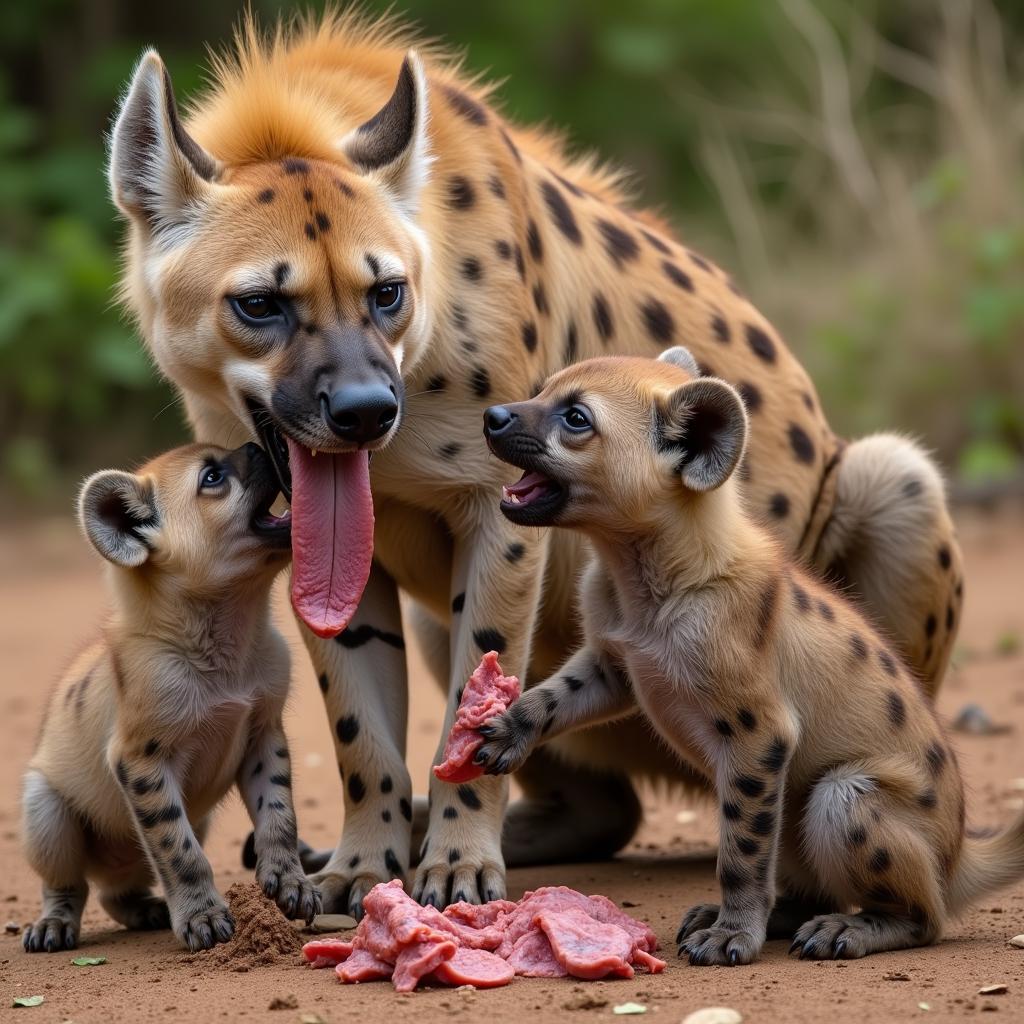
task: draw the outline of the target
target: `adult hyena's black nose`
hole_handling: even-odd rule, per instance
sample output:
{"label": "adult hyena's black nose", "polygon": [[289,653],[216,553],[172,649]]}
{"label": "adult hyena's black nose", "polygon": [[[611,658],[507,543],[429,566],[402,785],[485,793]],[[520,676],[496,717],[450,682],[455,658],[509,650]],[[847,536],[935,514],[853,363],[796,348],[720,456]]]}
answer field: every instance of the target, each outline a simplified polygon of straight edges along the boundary
{"label": "adult hyena's black nose", "polygon": [[393,425],[398,414],[399,405],[394,386],[383,382],[348,384],[322,398],[322,411],[325,422],[339,438],[359,444],[369,443],[382,437]]}
{"label": "adult hyena's black nose", "polygon": [[488,408],[484,413],[484,432],[486,436],[491,438],[499,436],[509,429],[516,419],[516,415],[504,406],[497,405]]}

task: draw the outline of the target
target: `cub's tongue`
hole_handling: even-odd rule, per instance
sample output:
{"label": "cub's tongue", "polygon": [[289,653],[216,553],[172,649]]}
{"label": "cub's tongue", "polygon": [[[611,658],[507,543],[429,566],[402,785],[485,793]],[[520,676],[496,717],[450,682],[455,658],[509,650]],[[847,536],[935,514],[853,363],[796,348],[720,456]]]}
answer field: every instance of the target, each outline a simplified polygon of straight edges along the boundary
{"label": "cub's tongue", "polygon": [[374,517],[369,478],[369,454],[364,451],[347,454],[313,454],[288,438],[289,459],[292,483],[291,530],[293,560],[291,590],[292,604],[301,619],[320,637],[331,638],[343,630],[355,612],[368,578],[372,558]]}

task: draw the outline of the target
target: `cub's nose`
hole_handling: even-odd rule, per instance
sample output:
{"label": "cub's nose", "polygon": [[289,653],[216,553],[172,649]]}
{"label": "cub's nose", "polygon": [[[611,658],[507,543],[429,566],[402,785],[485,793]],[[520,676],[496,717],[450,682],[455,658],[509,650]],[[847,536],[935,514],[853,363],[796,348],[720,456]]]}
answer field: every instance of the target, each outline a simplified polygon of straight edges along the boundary
{"label": "cub's nose", "polygon": [[348,384],[321,399],[323,417],[328,426],[336,435],[344,440],[359,444],[364,444],[380,438],[393,426],[400,407],[393,386],[382,382],[368,383]]}
{"label": "cub's nose", "polygon": [[487,437],[497,437],[506,431],[516,420],[516,415],[504,406],[490,406],[484,413],[484,432]]}
{"label": "cub's nose", "polygon": [[264,458],[264,452],[257,443],[247,442],[229,455],[227,460],[235,469],[240,479],[244,481],[255,463]]}

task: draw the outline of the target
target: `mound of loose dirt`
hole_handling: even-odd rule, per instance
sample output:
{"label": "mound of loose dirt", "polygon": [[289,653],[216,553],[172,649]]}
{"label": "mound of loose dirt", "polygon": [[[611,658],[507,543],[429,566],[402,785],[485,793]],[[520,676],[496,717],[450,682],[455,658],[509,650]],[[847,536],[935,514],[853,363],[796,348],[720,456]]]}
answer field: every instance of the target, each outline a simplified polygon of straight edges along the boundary
{"label": "mound of loose dirt", "polygon": [[235,931],[231,940],[204,954],[204,964],[236,971],[247,971],[255,967],[278,965],[284,960],[297,961],[303,942],[295,927],[287,920],[275,904],[265,896],[255,883],[234,883],[225,893],[227,902],[235,921]]}

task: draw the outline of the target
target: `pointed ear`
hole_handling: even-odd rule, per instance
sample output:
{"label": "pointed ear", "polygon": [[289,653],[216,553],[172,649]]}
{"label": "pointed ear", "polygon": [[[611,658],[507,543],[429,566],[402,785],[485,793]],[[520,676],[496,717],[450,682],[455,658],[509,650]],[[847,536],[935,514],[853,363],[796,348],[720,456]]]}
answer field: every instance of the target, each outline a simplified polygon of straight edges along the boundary
{"label": "pointed ear", "polygon": [[722,485],[734,471],[744,452],[748,430],[746,411],[739,395],[730,385],[716,378],[700,378],[682,386],[672,395],[664,419],[662,442],[680,452],[678,469],[687,488],[700,492],[710,491]]}
{"label": "pointed ear", "polygon": [[115,564],[127,567],[137,567],[147,560],[151,551],[150,538],[159,521],[152,486],[146,479],[122,471],[106,470],[97,473],[86,480],[81,490],[78,505],[79,520],[88,539],[102,556]]}
{"label": "pointed ear", "polygon": [[155,50],[149,50],[142,56],[119,110],[111,137],[109,175],[112,196],[119,209],[128,216],[155,226],[181,223],[188,209],[218,175],[219,165],[185,130],[180,121],[169,73]]}
{"label": "pointed ear", "polygon": [[700,367],[691,352],[683,346],[674,346],[661,352],[656,360],[677,366],[695,377],[699,377],[701,373]]}
{"label": "pointed ear", "polygon": [[420,194],[428,176],[430,158],[427,131],[429,112],[427,82],[420,59],[414,51],[409,51],[402,64],[394,92],[385,105],[370,119],[343,138],[339,146],[351,162],[362,172],[374,175],[392,194],[406,213],[413,214],[418,210]]}

